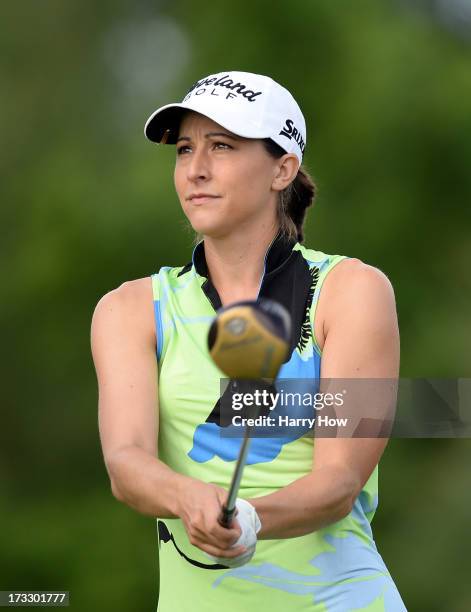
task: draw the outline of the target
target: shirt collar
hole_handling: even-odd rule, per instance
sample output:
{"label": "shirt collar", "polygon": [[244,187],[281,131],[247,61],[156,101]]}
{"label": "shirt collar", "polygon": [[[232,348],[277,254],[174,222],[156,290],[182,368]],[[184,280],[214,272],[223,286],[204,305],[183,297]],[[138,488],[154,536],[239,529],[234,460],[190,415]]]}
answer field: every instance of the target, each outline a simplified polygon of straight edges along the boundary
{"label": "shirt collar", "polygon": [[[296,247],[300,244],[294,240],[288,240],[278,233],[266,250],[264,258],[264,271],[261,279],[258,297],[272,299],[283,305],[291,315],[293,330],[289,355],[301,341],[305,342],[310,333],[310,308],[317,282],[319,269],[316,267],[310,268],[300,249]],[[193,250],[192,260],[179,272],[179,276],[188,273],[193,269],[203,292],[216,312],[221,306],[221,301],[217,292],[209,277],[205,257],[203,240]]]}
{"label": "shirt collar", "polygon": [[[264,277],[272,273],[285,263],[290,256],[294,247],[298,243],[293,239],[288,239],[279,231],[266,250],[264,258]],[[209,278],[208,270],[205,256],[204,245],[204,240],[202,240],[193,248],[192,259],[192,263],[197,274],[206,278]]]}

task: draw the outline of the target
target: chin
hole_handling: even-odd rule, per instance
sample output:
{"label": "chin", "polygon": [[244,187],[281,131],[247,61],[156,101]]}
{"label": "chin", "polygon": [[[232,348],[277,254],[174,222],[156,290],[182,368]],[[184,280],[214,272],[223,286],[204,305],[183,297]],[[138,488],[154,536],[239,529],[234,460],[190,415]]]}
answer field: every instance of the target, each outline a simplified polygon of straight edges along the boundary
{"label": "chin", "polygon": [[220,238],[230,233],[233,225],[229,225],[227,219],[223,220],[214,217],[217,216],[213,214],[211,215],[193,215],[189,220],[194,231],[203,235],[214,238]]}
{"label": "chin", "polygon": [[194,231],[206,237],[217,239],[222,238],[226,236],[230,233],[230,229],[226,226],[222,227],[213,225],[205,224],[191,224]]}

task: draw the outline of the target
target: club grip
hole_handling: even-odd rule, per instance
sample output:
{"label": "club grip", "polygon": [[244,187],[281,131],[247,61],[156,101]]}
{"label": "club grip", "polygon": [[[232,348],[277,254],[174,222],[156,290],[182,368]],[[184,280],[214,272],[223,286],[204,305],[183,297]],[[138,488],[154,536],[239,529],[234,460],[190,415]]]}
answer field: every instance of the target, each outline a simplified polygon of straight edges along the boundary
{"label": "club grip", "polygon": [[219,524],[224,527],[226,528],[230,528],[236,509],[236,507],[229,509],[224,505],[222,509],[222,511],[218,519]]}

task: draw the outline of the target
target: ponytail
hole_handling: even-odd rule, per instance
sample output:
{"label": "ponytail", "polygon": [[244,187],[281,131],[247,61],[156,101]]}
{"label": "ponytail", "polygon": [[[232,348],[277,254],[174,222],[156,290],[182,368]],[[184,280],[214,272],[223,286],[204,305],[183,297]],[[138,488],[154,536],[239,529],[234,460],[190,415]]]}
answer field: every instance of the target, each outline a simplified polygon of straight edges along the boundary
{"label": "ponytail", "polygon": [[[279,195],[277,211],[279,219],[281,232],[289,239],[294,239],[301,243],[304,241],[304,226],[307,210],[314,202],[317,192],[316,185],[306,169],[301,165],[295,178]],[[264,146],[269,154],[274,158],[278,158],[287,153],[271,139],[263,139]]]}

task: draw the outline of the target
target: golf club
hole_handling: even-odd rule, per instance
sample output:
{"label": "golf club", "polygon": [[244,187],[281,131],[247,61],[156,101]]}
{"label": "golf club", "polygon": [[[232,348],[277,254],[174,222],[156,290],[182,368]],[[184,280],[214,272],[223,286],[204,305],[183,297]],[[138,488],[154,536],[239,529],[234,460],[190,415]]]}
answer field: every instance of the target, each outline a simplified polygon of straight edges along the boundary
{"label": "golf club", "polygon": [[[233,389],[237,389],[237,380],[260,380],[265,378],[274,379],[287,356],[291,337],[291,319],[287,310],[276,301],[266,298],[236,302],[219,310],[208,331],[208,346],[211,357],[217,366],[230,378]],[[236,508],[236,501],[249,447],[249,434],[251,429],[247,424],[226,502],[218,522],[225,527],[230,527]]]}

